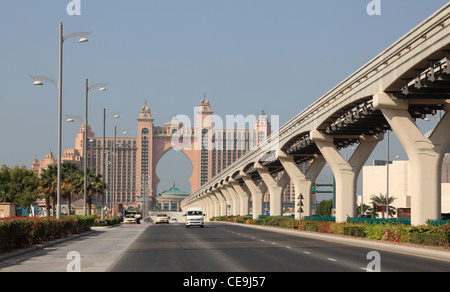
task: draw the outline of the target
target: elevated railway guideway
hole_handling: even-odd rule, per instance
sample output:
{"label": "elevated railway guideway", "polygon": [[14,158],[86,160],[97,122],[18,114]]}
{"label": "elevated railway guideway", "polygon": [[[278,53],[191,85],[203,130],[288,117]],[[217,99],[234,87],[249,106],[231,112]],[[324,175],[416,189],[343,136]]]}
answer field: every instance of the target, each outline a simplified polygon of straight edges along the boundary
{"label": "elevated railway guideway", "polygon": [[[252,213],[255,219],[262,214],[262,197],[267,190],[270,194],[270,215],[282,215],[282,190],[291,179],[295,187],[296,206],[301,205],[298,200],[302,199],[304,215],[311,215],[311,186],[326,163],[330,165],[336,180],[336,222],[342,222],[355,215],[356,183],[361,168],[386,132],[391,130],[396,134],[406,151],[411,163],[411,221],[413,225],[425,224],[428,219],[439,219],[441,211],[440,173],[443,157],[450,144],[450,3],[443,7],[342,82],[297,115],[266,139],[188,197],[182,203],[182,208],[195,205],[202,206],[208,217],[227,214],[244,215],[249,213],[249,200],[252,200]],[[442,117],[430,136],[425,138],[417,126],[415,121],[438,113]],[[356,149],[349,161],[345,161],[337,151],[353,144]],[[305,172],[300,171],[298,164],[311,161],[309,169]]]}

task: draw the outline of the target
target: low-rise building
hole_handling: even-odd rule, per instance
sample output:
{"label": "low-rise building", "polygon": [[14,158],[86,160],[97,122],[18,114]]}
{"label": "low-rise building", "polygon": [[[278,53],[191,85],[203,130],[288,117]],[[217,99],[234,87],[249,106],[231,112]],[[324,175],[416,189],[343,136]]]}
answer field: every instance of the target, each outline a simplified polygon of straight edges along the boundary
{"label": "low-rise building", "polygon": [[[397,209],[400,208],[411,208],[410,171],[410,164],[408,160],[404,160],[402,161],[392,161],[389,165],[389,197],[394,197],[395,201],[391,205]],[[387,170],[386,163],[382,165],[364,166],[362,172],[362,182],[363,204],[370,205],[370,199],[373,195],[378,196],[381,194],[385,196],[387,192]],[[450,152],[445,155],[442,167],[441,184],[441,213],[450,213]]]}

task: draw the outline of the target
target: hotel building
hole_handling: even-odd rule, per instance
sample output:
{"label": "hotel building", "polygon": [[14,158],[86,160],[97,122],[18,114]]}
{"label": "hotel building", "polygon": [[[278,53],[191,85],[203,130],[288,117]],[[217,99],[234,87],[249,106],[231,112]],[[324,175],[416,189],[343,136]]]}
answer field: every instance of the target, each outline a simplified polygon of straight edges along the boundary
{"label": "hotel building", "polygon": [[[176,116],[162,126],[156,126],[146,102],[140,110],[137,120],[137,137],[132,138],[124,137],[105,137],[105,153],[103,153],[103,137],[96,137],[90,126],[82,126],[75,139],[75,145],[73,149],[65,149],[62,159],[62,163],[69,161],[83,167],[83,153],[84,131],[87,131],[87,166],[96,170],[98,174],[103,174],[108,187],[107,194],[107,201],[111,201],[112,193],[116,204],[122,204],[126,208],[131,206],[136,207],[142,202],[143,196],[147,195],[146,201],[151,201],[156,204],[157,187],[160,180],[157,175],[156,168],[159,161],[169,150],[176,148],[186,155],[193,167],[193,173],[189,180],[192,192],[212,178],[271,134],[271,125],[266,114],[262,111],[260,115],[252,118],[248,117],[243,120],[232,129],[224,129],[219,122],[220,118],[214,116],[210,103],[205,95],[200,104],[196,109],[195,126],[191,127],[183,122]],[[56,159],[50,151],[42,161],[35,157],[32,164],[32,169],[38,174],[50,164],[56,164]]]}

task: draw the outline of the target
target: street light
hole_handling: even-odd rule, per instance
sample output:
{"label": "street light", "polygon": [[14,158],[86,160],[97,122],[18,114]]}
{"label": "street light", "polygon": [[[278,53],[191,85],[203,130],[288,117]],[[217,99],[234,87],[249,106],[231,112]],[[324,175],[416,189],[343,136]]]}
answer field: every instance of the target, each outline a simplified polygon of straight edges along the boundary
{"label": "street light", "polygon": [[[115,119],[120,117],[119,113],[116,113],[112,112],[107,114],[106,112],[106,108],[104,108],[103,111],[103,132],[102,151],[102,176],[103,182],[105,185],[106,169],[105,160],[106,152],[105,147],[106,141],[105,132],[106,122],[106,118],[112,115]],[[105,197],[103,193],[102,198],[102,202],[101,219],[103,220],[104,219],[105,201]]]}
{"label": "street light", "polygon": [[[116,139],[117,137],[117,126],[114,126],[114,140],[112,156],[112,188],[110,205],[111,207],[111,216],[114,217],[115,215],[115,202],[116,194],[117,174],[116,170],[117,164],[116,160],[117,156],[117,147],[116,149],[117,143]],[[126,134],[129,132],[125,129],[119,129],[119,132],[123,132],[121,133]]]}
{"label": "street light", "polygon": [[[88,92],[94,88],[100,87],[99,91],[105,91],[107,83],[100,83],[94,84],[89,86],[88,82],[88,78],[86,76],[85,81],[85,111],[84,126],[85,124],[83,135],[83,157],[84,179],[84,197],[83,195],[84,202],[84,207],[83,209],[84,215],[87,215],[87,208],[86,204],[87,200],[87,143],[88,139],[87,135],[88,115]],[[83,122],[81,118],[77,116],[68,115],[67,122],[74,122],[73,117]]]}
{"label": "street light", "polygon": [[81,37],[78,42],[83,43],[89,41],[86,37],[91,33],[87,32],[78,32],[72,33],[64,37],[63,34],[63,23],[64,22],[60,21],[59,26],[59,80],[57,84],[53,79],[41,76],[32,76],[30,77],[36,80],[33,84],[38,86],[43,85],[42,80],[48,81],[52,83],[58,87],[58,156],[57,179],[57,203],[56,218],[59,219],[61,218],[61,201],[60,203],[61,195],[61,167],[62,145],[62,73],[63,49],[63,45],[64,41],[74,37]]}
{"label": "street light", "polygon": [[[87,200],[87,137],[88,117],[88,94],[89,90],[94,89],[92,88],[100,87],[99,91],[104,91],[106,90],[105,85],[106,87],[107,83],[99,83],[89,86],[88,78],[86,76],[85,81],[85,118],[84,122],[85,126],[83,136],[83,156],[84,178],[84,205],[83,212],[84,210],[84,215],[87,215],[87,208],[86,204]],[[88,41],[83,38],[78,42],[83,42]]]}

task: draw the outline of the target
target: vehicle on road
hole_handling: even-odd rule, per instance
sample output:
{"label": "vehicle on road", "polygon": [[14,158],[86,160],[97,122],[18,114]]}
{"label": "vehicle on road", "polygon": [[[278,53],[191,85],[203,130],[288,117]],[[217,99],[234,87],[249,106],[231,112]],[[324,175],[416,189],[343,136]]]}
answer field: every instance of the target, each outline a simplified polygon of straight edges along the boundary
{"label": "vehicle on road", "polygon": [[163,213],[157,215],[155,223],[157,224],[160,223],[165,223],[169,224],[169,218],[167,214]]}
{"label": "vehicle on road", "polygon": [[203,213],[201,208],[197,207],[189,207],[185,215],[186,217],[186,228],[188,228],[190,226],[199,226],[203,228],[204,226],[204,218],[205,214]]}
{"label": "vehicle on road", "polygon": [[126,215],[123,219],[123,223],[128,224],[137,224],[137,220],[133,214],[130,214]]}
{"label": "vehicle on road", "polygon": [[172,223],[177,223],[178,222],[177,218],[171,218],[170,221]]}

